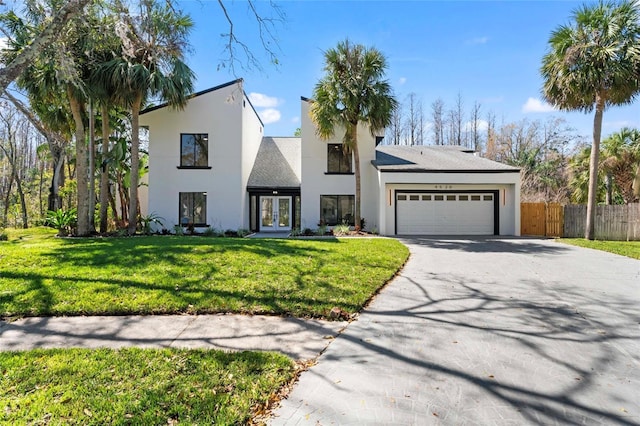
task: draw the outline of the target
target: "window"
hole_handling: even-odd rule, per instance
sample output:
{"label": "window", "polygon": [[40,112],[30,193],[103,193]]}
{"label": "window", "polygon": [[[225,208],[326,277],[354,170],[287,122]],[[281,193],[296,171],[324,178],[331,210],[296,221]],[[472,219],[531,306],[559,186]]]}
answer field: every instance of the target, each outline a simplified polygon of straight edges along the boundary
{"label": "window", "polygon": [[327,144],[327,173],[332,174],[352,174],[352,167],[351,154],[345,154],[343,148],[343,144]]}
{"label": "window", "polygon": [[346,223],[350,225],[354,225],[354,206],[355,204],[353,195],[322,195],[320,198],[320,216],[322,223],[332,226],[337,224]]}
{"label": "window", "polygon": [[180,167],[191,168],[208,168],[208,134],[188,134],[184,133],[181,134],[180,161]]}
{"label": "window", "polygon": [[195,226],[201,226],[206,224],[206,193],[200,192],[179,192],[179,204],[180,224],[184,226],[191,224]]}

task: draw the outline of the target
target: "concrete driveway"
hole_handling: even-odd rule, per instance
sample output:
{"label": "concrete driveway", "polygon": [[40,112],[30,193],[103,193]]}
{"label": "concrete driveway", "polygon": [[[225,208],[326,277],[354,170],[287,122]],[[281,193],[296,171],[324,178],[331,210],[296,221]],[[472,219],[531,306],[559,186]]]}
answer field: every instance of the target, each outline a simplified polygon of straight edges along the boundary
{"label": "concrete driveway", "polygon": [[402,240],[411,250],[411,258],[402,272],[329,347],[310,370],[302,374],[299,382],[272,419],[272,424],[403,424],[499,424],[640,424],[640,261],[592,250],[573,247],[549,240],[529,239],[441,239],[416,237]]}

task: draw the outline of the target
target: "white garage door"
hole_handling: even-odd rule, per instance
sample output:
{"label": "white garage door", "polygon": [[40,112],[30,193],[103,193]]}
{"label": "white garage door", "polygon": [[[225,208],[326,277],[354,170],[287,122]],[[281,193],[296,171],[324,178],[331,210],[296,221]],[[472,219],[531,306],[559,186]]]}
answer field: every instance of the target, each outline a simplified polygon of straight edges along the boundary
{"label": "white garage door", "polygon": [[397,208],[397,234],[402,235],[494,235],[494,193],[406,193],[398,192],[396,196]]}

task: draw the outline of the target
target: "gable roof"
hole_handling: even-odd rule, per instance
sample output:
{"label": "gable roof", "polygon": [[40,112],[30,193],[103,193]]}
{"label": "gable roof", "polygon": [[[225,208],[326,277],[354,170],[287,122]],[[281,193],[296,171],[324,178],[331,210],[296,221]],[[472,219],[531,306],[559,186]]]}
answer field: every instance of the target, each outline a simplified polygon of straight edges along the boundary
{"label": "gable roof", "polygon": [[520,169],[484,158],[477,156],[471,151],[465,148],[456,146],[385,146],[379,145],[376,149],[376,158],[371,162],[380,172],[416,172],[451,173],[519,173]]}
{"label": "gable roof", "polygon": [[248,181],[247,188],[300,188],[301,180],[301,138],[297,137],[263,137]]}
{"label": "gable roof", "polygon": [[[235,84],[242,85],[244,81],[241,77],[237,79],[229,82],[207,89],[197,92],[187,96],[187,100],[188,100],[222,89],[230,86]],[[150,107],[140,111],[140,115],[164,108],[170,105],[166,102],[161,104]],[[258,119],[263,127],[265,126],[263,122],[249,98],[243,90],[243,95],[245,99],[249,104]]]}

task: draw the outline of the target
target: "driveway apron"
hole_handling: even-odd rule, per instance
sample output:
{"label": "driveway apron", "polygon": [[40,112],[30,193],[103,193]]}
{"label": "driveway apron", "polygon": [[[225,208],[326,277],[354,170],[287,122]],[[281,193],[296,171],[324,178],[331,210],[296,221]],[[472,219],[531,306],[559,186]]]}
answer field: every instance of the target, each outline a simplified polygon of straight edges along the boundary
{"label": "driveway apron", "polygon": [[375,299],[369,307],[324,351],[317,364],[303,374],[291,394],[274,413],[273,425],[388,424],[416,425],[435,424],[564,424],[640,424],[640,261],[593,250],[569,246],[550,240],[534,239],[460,238],[442,239],[415,237],[401,240],[411,249],[411,257],[402,272]]}

